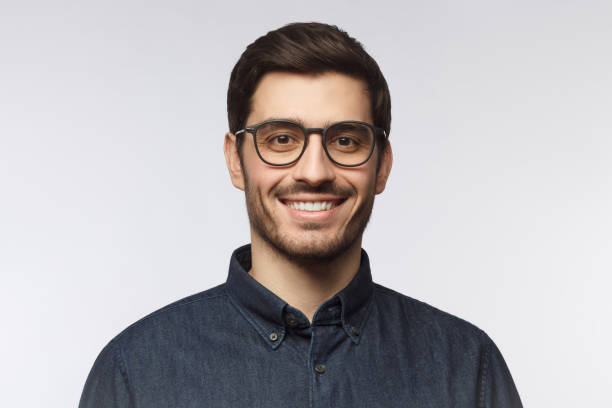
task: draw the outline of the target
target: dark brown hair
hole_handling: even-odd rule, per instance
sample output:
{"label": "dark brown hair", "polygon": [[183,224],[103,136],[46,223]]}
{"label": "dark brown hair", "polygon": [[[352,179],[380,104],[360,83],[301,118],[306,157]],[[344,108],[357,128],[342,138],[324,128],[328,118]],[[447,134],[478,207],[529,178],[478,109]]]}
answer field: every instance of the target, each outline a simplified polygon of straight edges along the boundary
{"label": "dark brown hair", "polygon": [[[247,47],[234,67],[230,77],[227,99],[229,130],[233,133],[243,128],[251,109],[252,96],[261,77],[268,72],[281,71],[308,74],[318,74],[331,71],[349,75],[364,80],[369,90],[374,125],[383,128],[389,135],[391,118],[391,106],[390,95],[386,81],[376,62],[364,49],[358,41],[336,26],[312,22],[310,23],[293,23],[269,32],[255,41]],[[238,139],[239,152],[242,138]]]}

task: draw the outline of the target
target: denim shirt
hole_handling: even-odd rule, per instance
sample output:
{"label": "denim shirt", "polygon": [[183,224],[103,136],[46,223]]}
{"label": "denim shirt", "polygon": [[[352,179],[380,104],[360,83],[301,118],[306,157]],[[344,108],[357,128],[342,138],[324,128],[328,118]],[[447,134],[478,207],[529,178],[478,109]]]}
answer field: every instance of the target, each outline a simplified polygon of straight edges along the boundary
{"label": "denim shirt", "polygon": [[79,408],[258,407],[480,407],[513,408],[522,406],[510,373],[497,347],[487,335],[472,324],[373,282],[367,254],[362,250],[360,267],[350,284],[317,308],[311,325],[306,316],[261,285],[247,273],[251,265],[250,245],[246,245],[233,252],[226,283],[175,302],[137,321],[111,340],[99,354],[86,381]]}

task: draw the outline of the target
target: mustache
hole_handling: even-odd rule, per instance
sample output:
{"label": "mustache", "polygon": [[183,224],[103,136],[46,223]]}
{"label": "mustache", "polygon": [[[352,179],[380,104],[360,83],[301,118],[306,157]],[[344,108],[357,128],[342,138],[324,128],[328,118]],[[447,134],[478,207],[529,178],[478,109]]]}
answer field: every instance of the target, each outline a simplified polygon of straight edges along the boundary
{"label": "mustache", "polygon": [[346,187],[340,187],[335,185],[331,182],[325,182],[316,186],[311,185],[303,182],[299,182],[288,186],[279,186],[274,193],[277,195],[289,195],[301,193],[322,194],[330,194],[344,197],[352,195],[354,193],[353,189]]}

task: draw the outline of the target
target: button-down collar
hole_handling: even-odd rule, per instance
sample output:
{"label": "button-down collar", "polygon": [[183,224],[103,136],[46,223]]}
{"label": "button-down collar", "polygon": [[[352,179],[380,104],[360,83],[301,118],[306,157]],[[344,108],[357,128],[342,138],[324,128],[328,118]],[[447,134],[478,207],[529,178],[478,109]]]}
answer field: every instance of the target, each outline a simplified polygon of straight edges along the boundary
{"label": "button-down collar", "polygon": [[[235,250],[231,258],[226,287],[229,297],[241,313],[274,350],[282,343],[288,329],[295,327],[307,327],[309,324],[305,314],[293,307],[255,280],[248,272],[251,268],[251,245],[246,245]],[[320,305],[313,317],[312,325],[335,324],[341,325],[348,336],[355,344],[359,343],[359,334],[366,318],[372,298],[374,286],[371,275],[368,256],[362,248],[359,269],[347,286],[331,298]]]}

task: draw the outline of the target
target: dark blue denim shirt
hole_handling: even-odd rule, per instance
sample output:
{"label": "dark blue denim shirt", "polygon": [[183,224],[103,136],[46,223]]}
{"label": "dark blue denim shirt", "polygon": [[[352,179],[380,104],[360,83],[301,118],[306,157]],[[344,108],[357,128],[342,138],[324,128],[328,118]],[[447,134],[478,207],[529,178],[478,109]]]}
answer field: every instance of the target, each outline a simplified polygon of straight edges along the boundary
{"label": "dark blue denim shirt", "polygon": [[262,286],[247,273],[251,262],[250,245],[236,250],[232,256],[227,281],[223,284],[173,303],[132,324],[108,343],[98,356],[86,381],[79,408],[258,407],[513,407],[522,406],[509,371],[498,349],[488,336],[472,324],[373,282],[367,254],[362,250],[361,265],[353,280],[342,290],[318,308],[310,325],[305,315]]}

